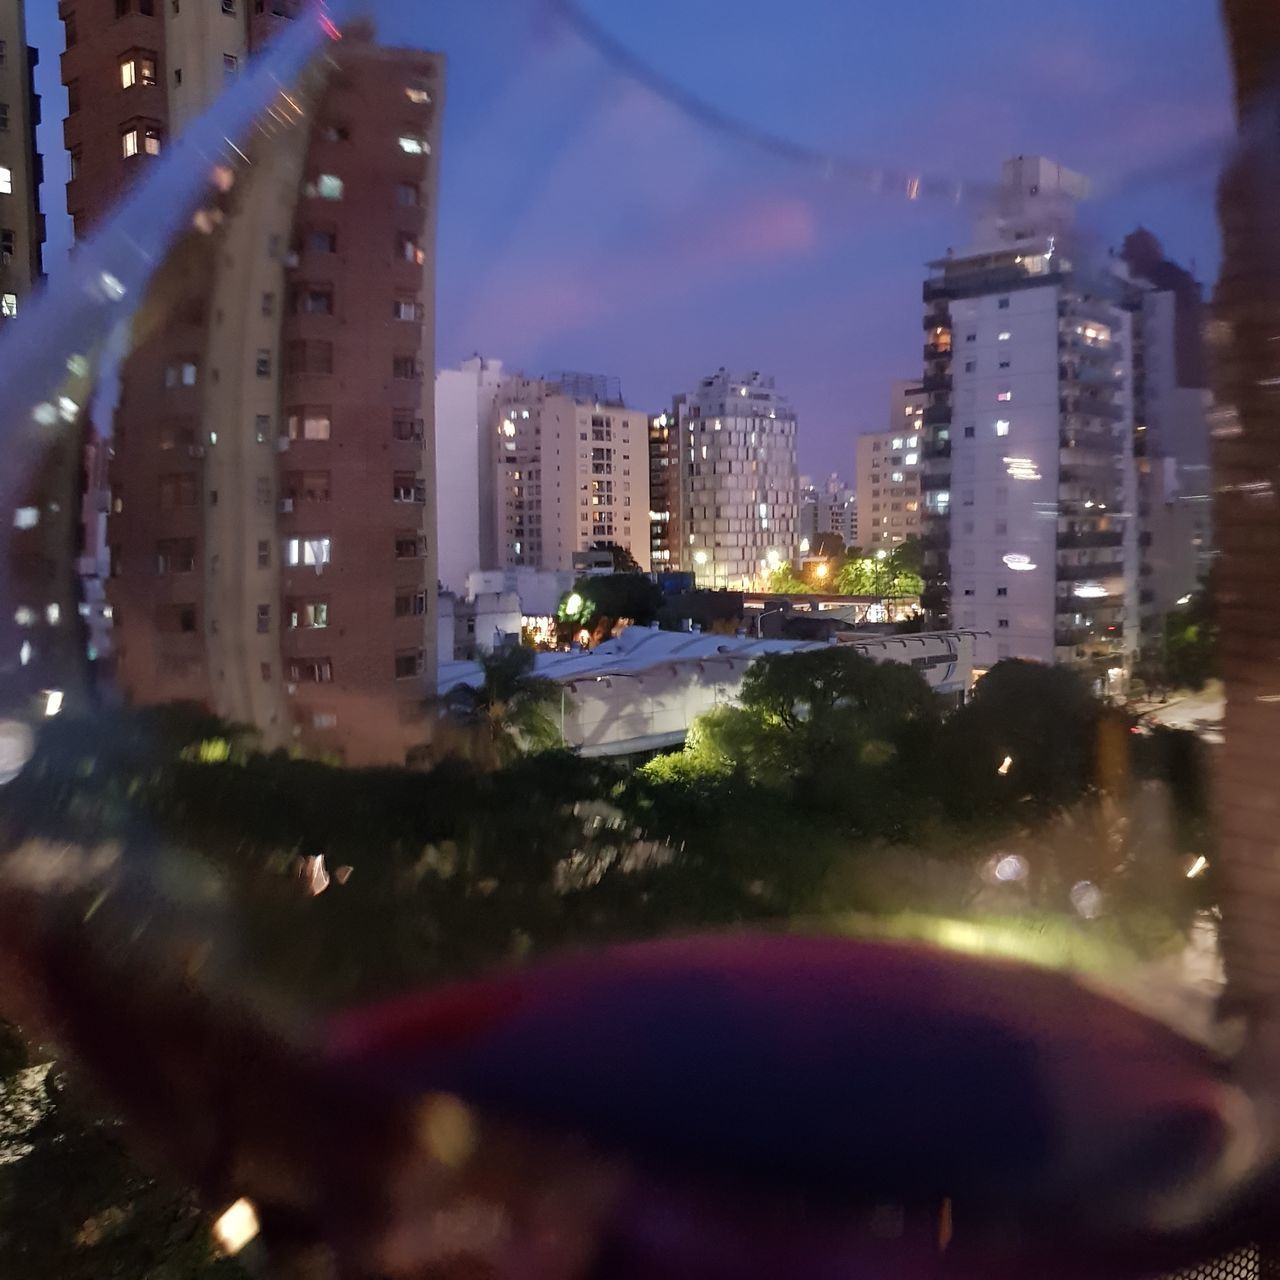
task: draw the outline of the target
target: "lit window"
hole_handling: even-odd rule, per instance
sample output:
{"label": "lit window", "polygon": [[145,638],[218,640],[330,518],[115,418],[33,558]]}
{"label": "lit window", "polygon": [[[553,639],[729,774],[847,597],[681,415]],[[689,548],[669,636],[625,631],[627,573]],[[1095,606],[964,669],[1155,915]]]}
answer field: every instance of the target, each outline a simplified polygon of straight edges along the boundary
{"label": "lit window", "polygon": [[313,567],[330,563],[331,555],[331,539],[325,536],[306,538],[291,538],[285,540],[285,553],[286,563],[292,567],[303,565]]}
{"label": "lit window", "polygon": [[1001,331],[998,335],[998,341],[1002,342],[1009,341],[1012,335],[1010,331]]}
{"label": "lit window", "polygon": [[132,88],[137,82],[137,69],[135,60],[131,57],[122,61],[120,65],[121,79],[122,88]]}
{"label": "lit window", "polygon": [[900,450],[903,446],[903,437],[893,438],[891,446],[893,450]]}
{"label": "lit window", "polygon": [[908,417],[912,416],[913,412],[912,406],[908,405],[904,407],[904,416]]}
{"label": "lit window", "polygon": [[430,154],[430,145],[424,140],[412,135],[401,135],[398,140],[401,150],[410,155]]}
{"label": "lit window", "polygon": [[906,439],[906,447],[913,449],[918,447],[919,437],[914,435]]}
{"label": "lit window", "polygon": [[17,315],[18,311],[18,300],[16,295],[12,293],[5,293],[0,296],[0,317],[13,317]]}
{"label": "lit window", "polygon": [[321,174],[316,181],[315,188],[317,196],[322,199],[335,201],[342,199],[344,187],[342,179],[333,174]]}
{"label": "lit window", "polygon": [[915,466],[918,462],[918,453],[913,452],[905,454],[904,461],[905,465],[910,466]]}
{"label": "lit window", "polygon": [[1003,437],[1009,435],[1010,424],[1009,420],[1001,419],[995,422],[996,436]]}
{"label": "lit window", "polygon": [[157,127],[153,126],[145,128],[143,144],[146,155],[159,155],[161,148],[161,130]]}
{"label": "lit window", "polygon": [[405,94],[409,101],[416,105],[429,105],[431,101],[430,93],[420,81],[406,87]]}
{"label": "lit window", "polygon": [[895,483],[902,483],[905,479],[903,471],[896,471],[891,473],[891,480]]}
{"label": "lit window", "polygon": [[1006,389],[997,393],[997,400],[1000,402],[1009,402],[1012,398],[1012,391]]}

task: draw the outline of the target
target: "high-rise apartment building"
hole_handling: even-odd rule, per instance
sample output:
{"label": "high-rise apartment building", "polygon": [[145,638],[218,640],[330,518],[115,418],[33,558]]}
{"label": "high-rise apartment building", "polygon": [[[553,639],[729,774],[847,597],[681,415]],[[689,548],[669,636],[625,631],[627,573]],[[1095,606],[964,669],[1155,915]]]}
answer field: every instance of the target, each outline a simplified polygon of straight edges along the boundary
{"label": "high-rise apartment building", "polygon": [[495,478],[489,439],[494,402],[504,380],[502,361],[473,356],[456,368],[437,371],[435,387],[436,511],[439,580],[446,590],[460,595],[465,591],[469,574],[497,560],[488,513],[493,511]]}
{"label": "high-rise apartment building", "polygon": [[846,548],[856,547],[857,529],[856,506],[856,493],[846,485],[838,474],[832,473],[821,487],[815,484],[807,477],[801,477],[799,516],[799,552],[802,557],[818,546],[820,535],[833,534],[839,537]]}
{"label": "high-rise apartment building", "polygon": [[[435,671],[436,534],[433,415],[435,194],[444,66],[437,54],[381,49],[350,32],[290,90],[271,122],[244,145],[248,158],[162,267],[135,317],[111,434],[108,597],[114,612],[117,683],[130,702],[194,701],[259,729],[267,746],[295,744],[357,763],[399,762],[429,736],[427,701]],[[67,196],[79,231],[101,217],[175,130],[198,113],[295,6],[261,0],[172,5],[153,0],[63,3],[72,177]]]}
{"label": "high-rise apartment building", "polygon": [[36,128],[40,121],[40,99],[34,88],[34,70],[39,58],[36,50],[26,44],[24,0],[14,0],[0,10],[0,325],[18,314],[28,295],[42,277],[42,248],[45,237],[44,219],[40,208],[39,187],[43,179],[43,166],[36,142]]}
{"label": "high-rise apartment building", "polygon": [[870,552],[892,549],[907,539],[920,536],[922,528],[922,507],[921,484],[924,432],[922,427],[924,393],[919,384],[900,383],[896,385],[890,417],[892,425],[890,431],[863,434],[858,438],[856,454],[859,537],[863,549]]}
{"label": "high-rise apartment building", "polygon": [[665,412],[651,418],[649,424],[649,486],[650,556],[652,568],[656,572],[680,570],[684,562],[682,551],[682,506],[679,413],[677,401],[670,413]]}
{"label": "high-rise apartment building", "polygon": [[756,372],[734,372],[721,368],[678,401],[680,435],[684,567],[693,571],[701,585],[729,588],[748,587],[777,565],[794,560],[799,548],[799,480],[796,449],[796,415],[776,389],[773,377]]}
{"label": "high-rise apartment building", "polygon": [[1158,239],[1141,229],[1126,238],[1122,253],[1133,281],[1133,409],[1139,528],[1139,612],[1143,646],[1159,652],[1165,616],[1205,580],[1213,556],[1209,406],[1203,336],[1204,310],[1201,287],[1189,272],[1166,259]]}
{"label": "high-rise apartment building", "polygon": [[645,413],[624,408],[616,380],[575,374],[556,376],[556,381],[515,377],[505,379],[494,400],[489,432],[495,491],[491,515],[498,565],[493,567],[531,566],[548,570],[572,570],[574,555],[608,544],[625,549],[646,572],[651,564],[649,505],[649,424]]}
{"label": "high-rise apartment building", "polygon": [[936,261],[925,284],[924,436],[927,575],[949,595],[951,625],[990,631],[997,656],[1075,663],[1116,687],[1137,644],[1137,539],[1129,370],[1131,335],[1127,281],[1118,262],[1095,250],[1073,227],[1074,206],[1087,192],[1086,180],[1040,157],[1019,157],[1005,163],[998,205],[980,220],[972,248]]}

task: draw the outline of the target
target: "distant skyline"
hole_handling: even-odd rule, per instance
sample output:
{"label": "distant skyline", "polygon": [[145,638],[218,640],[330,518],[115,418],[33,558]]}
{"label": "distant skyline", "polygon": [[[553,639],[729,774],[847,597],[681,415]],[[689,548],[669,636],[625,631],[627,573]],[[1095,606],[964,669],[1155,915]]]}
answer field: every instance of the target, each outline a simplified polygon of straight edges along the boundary
{"label": "distant skyline", "polygon": [[[452,365],[476,350],[534,374],[565,367],[619,375],[628,404],[655,413],[720,365],[767,371],[798,409],[801,471],[852,478],[855,434],[886,428],[891,382],[920,372],[920,288],[925,262],[967,242],[971,212],[951,206],[893,200],[811,175],[705,128],[613,69],[560,24],[544,0],[382,0],[379,32],[386,41],[443,50],[450,62],[444,133],[439,234],[439,363]],[[1009,154],[1042,153],[1091,176],[1099,194],[1084,215],[1113,245],[1140,223],[1160,237],[1168,253],[1210,286],[1218,264],[1212,144],[1231,129],[1228,76],[1215,0],[1079,0],[1067,7],[994,0],[960,9],[911,0],[887,10],[824,0],[781,6],[760,0],[651,0],[639,11],[582,0],[614,36],[687,90],[746,121],[857,161],[990,183]],[[39,135],[46,162],[47,268],[58,271],[70,240],[65,215],[64,93],[57,79],[63,32],[52,2],[27,6],[45,112]]]}

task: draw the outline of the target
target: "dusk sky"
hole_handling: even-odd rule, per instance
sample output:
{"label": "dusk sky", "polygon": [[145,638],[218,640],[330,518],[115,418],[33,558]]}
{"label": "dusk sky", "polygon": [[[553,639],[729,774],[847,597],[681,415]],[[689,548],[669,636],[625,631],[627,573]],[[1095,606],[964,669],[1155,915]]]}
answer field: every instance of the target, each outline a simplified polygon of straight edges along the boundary
{"label": "dusk sky", "polygon": [[[798,409],[802,471],[851,475],[855,434],[887,425],[890,381],[920,373],[922,264],[967,241],[971,212],[955,206],[905,203],[793,167],[690,120],[656,93],[626,78],[556,20],[543,0],[383,0],[381,30],[388,42],[443,49],[450,63],[443,147],[438,274],[439,362],[448,365],[477,350],[533,374],[561,368],[618,374],[628,403],[655,412],[718,365],[770,371]],[[1007,155],[1041,152],[1092,177],[1099,193],[1085,216],[1114,243],[1140,222],[1160,235],[1168,252],[1210,282],[1217,265],[1213,146],[1231,128],[1227,72],[1215,0],[1074,0],[1069,5],[990,0],[959,6],[916,0],[885,6],[838,0],[649,0],[641,6],[583,0],[615,37],[685,89],[749,123],[866,164],[991,182]],[[65,160],[60,137],[66,98],[57,80],[62,36],[52,0],[27,0],[33,41],[41,48],[50,272],[65,259]]]}

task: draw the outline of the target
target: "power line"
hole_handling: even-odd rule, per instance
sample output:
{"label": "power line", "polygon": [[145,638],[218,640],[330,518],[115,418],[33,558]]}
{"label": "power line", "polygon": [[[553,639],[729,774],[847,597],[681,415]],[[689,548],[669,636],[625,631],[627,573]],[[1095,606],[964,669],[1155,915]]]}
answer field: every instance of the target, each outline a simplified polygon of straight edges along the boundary
{"label": "power line", "polygon": [[730,114],[694,94],[635,53],[586,13],[575,0],[549,0],[553,12],[589,46],[624,76],[636,82],[703,127],[783,161],[804,167],[825,179],[848,181],[876,194],[899,196],[908,200],[942,200],[954,205],[989,198],[999,189],[992,183],[978,183],[864,165],[835,153],[823,151]]}

